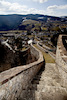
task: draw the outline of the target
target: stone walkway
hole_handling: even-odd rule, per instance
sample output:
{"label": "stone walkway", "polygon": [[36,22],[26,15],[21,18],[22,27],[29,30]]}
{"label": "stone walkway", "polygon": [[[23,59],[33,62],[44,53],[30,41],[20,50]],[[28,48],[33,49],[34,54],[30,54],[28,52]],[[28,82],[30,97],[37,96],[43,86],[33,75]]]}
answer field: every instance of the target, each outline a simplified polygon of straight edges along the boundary
{"label": "stone walkway", "polygon": [[57,68],[56,69],[55,64],[47,63],[45,67],[45,70],[42,72],[40,80],[38,85],[37,86],[37,90],[35,92],[35,100],[67,100],[67,92],[65,88],[61,87],[60,82],[61,80],[59,76]]}
{"label": "stone walkway", "polygon": [[36,75],[28,89],[27,94],[25,98],[25,99],[22,100],[67,100],[67,93],[66,88],[63,88],[60,83],[61,79],[60,79],[58,71],[56,67],[55,68],[55,64],[51,63],[48,63],[44,66],[46,67],[42,69],[38,74],[39,75]]}

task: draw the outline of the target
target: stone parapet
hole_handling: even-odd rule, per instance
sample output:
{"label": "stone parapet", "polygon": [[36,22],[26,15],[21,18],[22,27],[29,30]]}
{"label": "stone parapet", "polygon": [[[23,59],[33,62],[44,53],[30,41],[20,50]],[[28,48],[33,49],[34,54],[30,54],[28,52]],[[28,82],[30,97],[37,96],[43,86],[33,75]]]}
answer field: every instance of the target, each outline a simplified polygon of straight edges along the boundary
{"label": "stone parapet", "polygon": [[[60,35],[58,39],[57,47],[56,56],[56,65],[58,69],[60,77],[61,77],[61,82],[60,82],[62,86],[67,88],[66,84],[67,86],[67,52],[65,47],[64,47],[62,38],[64,35]],[[67,37],[67,35],[65,35],[66,37]]]}
{"label": "stone parapet", "polygon": [[23,100],[23,96],[25,95],[25,91],[29,85],[29,84],[32,80],[33,78],[44,64],[44,61],[42,53],[38,50],[32,45],[31,46],[31,53],[35,56],[37,57],[37,61],[34,62],[23,66],[19,66],[14,68],[12,68],[9,70],[5,71],[1,73],[0,74],[0,100],[21,100],[19,99]]}

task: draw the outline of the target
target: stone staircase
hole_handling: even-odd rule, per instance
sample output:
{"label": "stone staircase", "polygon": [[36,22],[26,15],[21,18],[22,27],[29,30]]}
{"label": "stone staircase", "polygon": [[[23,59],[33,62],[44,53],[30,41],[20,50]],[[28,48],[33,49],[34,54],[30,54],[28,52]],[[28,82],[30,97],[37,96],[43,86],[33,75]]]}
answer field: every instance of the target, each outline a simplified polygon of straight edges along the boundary
{"label": "stone staircase", "polygon": [[63,88],[60,83],[62,82],[60,82],[61,80],[60,76],[59,78],[59,73],[57,68],[56,68],[55,64],[51,63],[46,63],[45,67],[43,67],[37,75],[36,75],[28,88],[26,97],[24,97],[26,98],[22,100],[67,100],[67,92],[66,88]]}

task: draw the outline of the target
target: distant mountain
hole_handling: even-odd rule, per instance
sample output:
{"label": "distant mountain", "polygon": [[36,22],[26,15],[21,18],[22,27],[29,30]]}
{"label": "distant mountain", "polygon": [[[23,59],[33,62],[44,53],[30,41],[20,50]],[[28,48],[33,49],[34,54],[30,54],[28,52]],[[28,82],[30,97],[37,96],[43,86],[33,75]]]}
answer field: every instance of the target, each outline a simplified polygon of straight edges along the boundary
{"label": "distant mountain", "polygon": [[0,15],[0,31],[4,30],[8,30],[17,29],[22,20],[22,15]]}
{"label": "distant mountain", "polygon": [[49,17],[51,20],[61,20],[61,18],[59,17],[50,16],[37,14],[33,14],[23,15],[14,14],[12,15],[0,15],[0,31],[5,31],[6,29],[6,31],[10,30],[14,30],[19,28],[20,25],[24,19],[29,19],[37,21],[42,21],[46,22]]}

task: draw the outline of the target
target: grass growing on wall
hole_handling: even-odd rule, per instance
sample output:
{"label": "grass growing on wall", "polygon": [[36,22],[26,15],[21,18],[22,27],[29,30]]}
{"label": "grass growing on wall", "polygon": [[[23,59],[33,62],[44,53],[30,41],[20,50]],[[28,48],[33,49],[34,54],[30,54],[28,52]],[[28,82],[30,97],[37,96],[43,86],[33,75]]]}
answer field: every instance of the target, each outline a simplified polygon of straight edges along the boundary
{"label": "grass growing on wall", "polygon": [[55,63],[55,60],[47,53],[43,51],[35,44],[34,45],[35,47],[41,51],[44,57],[46,63]]}

